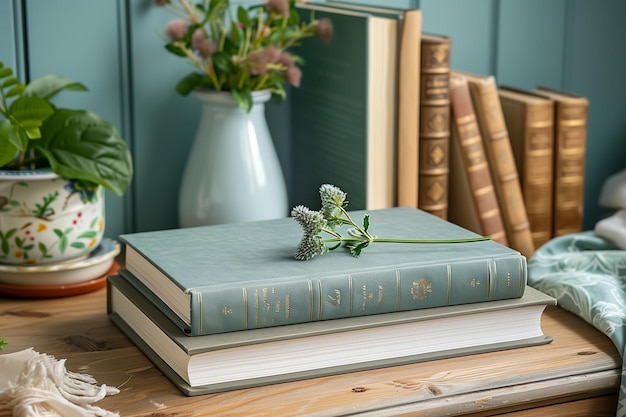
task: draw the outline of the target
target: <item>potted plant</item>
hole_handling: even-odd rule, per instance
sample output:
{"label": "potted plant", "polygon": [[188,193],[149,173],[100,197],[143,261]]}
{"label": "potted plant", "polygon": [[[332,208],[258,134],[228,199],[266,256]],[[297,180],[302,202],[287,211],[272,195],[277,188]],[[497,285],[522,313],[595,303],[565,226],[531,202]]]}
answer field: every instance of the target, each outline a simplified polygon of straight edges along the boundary
{"label": "potted plant", "polygon": [[86,91],[86,87],[82,84],[58,75],[45,75],[26,84],[21,83],[10,68],[0,63],[0,263],[17,264],[37,264],[64,261],[86,255],[99,245],[104,233],[104,187],[120,196],[128,189],[133,174],[132,161],[128,147],[113,125],[90,111],[79,109],[58,108],[51,100],[62,91]]}
{"label": "potted plant", "polygon": [[202,104],[202,113],[181,185],[179,199],[179,225],[186,226],[247,221],[284,217],[288,216],[287,195],[283,174],[265,118],[264,105],[271,98],[278,102],[286,97],[285,85],[299,86],[302,73],[299,67],[303,61],[292,51],[305,38],[316,36],[329,42],[333,31],[331,20],[310,15],[307,23],[295,8],[295,0],[271,0],[245,8],[240,5],[235,11],[228,0],[194,1],[188,0],[156,0],[156,4],[167,9],[176,17],[168,23],[165,29],[165,50],[193,65],[193,70],[178,82],[175,89],[182,95],[194,94]]}

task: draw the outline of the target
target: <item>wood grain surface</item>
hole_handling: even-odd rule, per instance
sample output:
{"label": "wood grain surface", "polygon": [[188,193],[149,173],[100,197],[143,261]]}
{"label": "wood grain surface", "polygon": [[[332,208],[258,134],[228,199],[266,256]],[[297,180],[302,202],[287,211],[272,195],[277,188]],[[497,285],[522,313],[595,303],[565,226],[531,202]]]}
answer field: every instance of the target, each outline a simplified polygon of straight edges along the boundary
{"label": "wood grain surface", "polygon": [[427,416],[460,415],[483,416],[512,412],[514,417],[531,415],[523,411],[543,407],[552,416],[583,416],[585,408],[601,414],[615,409],[621,369],[621,359],[610,339],[579,318],[557,307],[547,309],[542,322],[543,331],[554,338],[552,344],[354,373],[188,398],[178,391],[160,372],[106,317],[106,288],[94,292],[73,297],[43,300],[27,300],[0,298],[0,335],[9,343],[2,352],[7,353],[31,347],[40,352],[67,359],[66,367],[72,371],[92,374],[99,383],[119,387],[120,393],[102,400],[97,405],[125,416],[326,416],[349,415],[372,416]]}

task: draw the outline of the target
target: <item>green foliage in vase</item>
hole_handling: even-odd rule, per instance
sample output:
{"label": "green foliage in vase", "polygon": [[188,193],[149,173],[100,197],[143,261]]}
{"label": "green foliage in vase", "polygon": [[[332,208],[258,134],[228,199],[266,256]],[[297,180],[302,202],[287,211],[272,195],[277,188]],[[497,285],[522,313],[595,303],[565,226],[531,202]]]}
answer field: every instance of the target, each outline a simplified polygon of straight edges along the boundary
{"label": "green foliage in vase", "polygon": [[169,22],[165,30],[166,50],[189,61],[198,69],[184,77],[175,88],[182,95],[188,95],[192,90],[205,88],[217,91],[229,91],[242,109],[249,111],[252,105],[252,91],[267,89],[271,91],[274,99],[281,100],[286,97],[284,83],[299,87],[302,74],[298,65],[303,63],[301,58],[292,52],[291,48],[298,46],[301,39],[316,36],[326,42],[331,40],[333,28],[329,19],[316,19],[312,12],[309,23],[301,22],[295,7],[295,0],[268,0],[263,4],[245,8],[239,5],[234,16],[228,0],[205,0],[195,4],[187,0],[157,0],[155,4],[166,8],[178,18]]}
{"label": "green foliage in vase", "polygon": [[72,180],[85,189],[94,189],[98,184],[122,196],[132,181],[133,169],[131,155],[125,142],[112,124],[92,112],[85,110],[58,108],[50,100],[62,91],[87,91],[84,85],[59,75],[45,75],[26,84],[21,83],[10,68],[0,61],[0,168],[15,170],[49,168],[61,177]]}

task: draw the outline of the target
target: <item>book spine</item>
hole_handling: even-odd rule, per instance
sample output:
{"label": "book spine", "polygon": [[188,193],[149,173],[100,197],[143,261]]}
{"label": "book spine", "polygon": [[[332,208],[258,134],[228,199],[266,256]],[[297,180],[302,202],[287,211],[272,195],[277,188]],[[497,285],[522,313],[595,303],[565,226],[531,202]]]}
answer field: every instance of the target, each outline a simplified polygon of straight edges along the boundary
{"label": "book spine", "polygon": [[587,101],[583,100],[574,102],[557,101],[555,117],[555,158],[553,235],[558,236],[583,231],[584,181],[587,123]]}
{"label": "book spine", "polygon": [[191,291],[191,335],[211,334],[250,329],[334,319],[463,304],[522,297],[527,280],[526,257],[516,254],[507,257],[479,259],[453,263],[447,263],[398,268],[391,270],[376,270],[322,277],[302,282],[263,283],[235,288],[219,288],[208,291]]}
{"label": "book spine", "polygon": [[539,247],[552,238],[553,199],[554,137],[554,112],[551,100],[534,101],[522,103],[516,100],[500,95],[502,105],[506,123],[511,125],[509,132],[511,142],[518,144],[512,148],[517,152],[516,159],[518,168],[521,172],[521,186],[535,248]]}
{"label": "book spine", "polygon": [[450,120],[449,82],[451,42],[449,38],[442,37],[434,39],[422,38],[421,45],[421,68],[419,154],[419,193],[418,208],[444,219],[448,219],[448,199]]}
{"label": "book spine", "polygon": [[511,247],[519,251],[528,258],[532,256],[535,249],[521,188],[519,176],[498,94],[495,78],[487,77],[476,81],[470,80],[470,88],[478,119],[491,173],[499,203],[508,240]]}
{"label": "book spine", "polygon": [[398,133],[397,156],[397,206],[418,207],[418,178],[419,150],[418,146],[419,124],[418,114],[419,110],[419,93],[420,85],[419,81],[420,65],[420,45],[415,41],[420,38],[422,23],[421,10],[412,10],[404,13],[400,38],[398,80]]}
{"label": "book spine", "polygon": [[458,146],[461,152],[461,157],[471,195],[482,233],[491,236],[493,240],[508,247],[508,242],[491,175],[469,90],[467,79],[460,76],[450,75],[450,95],[452,124],[455,131],[454,140],[458,141]]}

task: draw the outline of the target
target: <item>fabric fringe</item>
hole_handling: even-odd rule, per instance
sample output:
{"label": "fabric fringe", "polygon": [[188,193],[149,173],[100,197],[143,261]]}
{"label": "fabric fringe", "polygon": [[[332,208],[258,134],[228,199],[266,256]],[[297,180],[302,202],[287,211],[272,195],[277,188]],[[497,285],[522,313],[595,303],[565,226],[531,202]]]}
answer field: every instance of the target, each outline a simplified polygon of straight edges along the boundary
{"label": "fabric fringe", "polygon": [[71,372],[65,368],[66,359],[58,360],[49,355],[38,353],[31,348],[18,352],[0,355],[0,417],[54,417],[58,416],[69,417],[114,417],[120,415],[92,405],[106,396],[119,393],[119,389],[103,385],[98,386],[96,380],[90,375]]}

